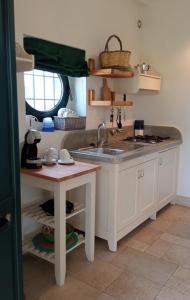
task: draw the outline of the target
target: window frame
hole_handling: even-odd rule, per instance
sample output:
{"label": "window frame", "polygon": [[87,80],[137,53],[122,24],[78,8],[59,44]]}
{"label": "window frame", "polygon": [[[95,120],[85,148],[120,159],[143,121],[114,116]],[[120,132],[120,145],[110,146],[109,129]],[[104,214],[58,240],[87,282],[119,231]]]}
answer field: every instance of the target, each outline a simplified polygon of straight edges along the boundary
{"label": "window frame", "polygon": [[[57,72],[53,72],[57,74],[58,74],[61,80],[63,85],[63,89],[64,91],[62,97],[57,105],[52,109],[48,111],[39,111],[29,105],[25,97],[26,111],[26,115],[32,115],[36,117],[39,121],[41,121],[46,117],[51,117],[55,116],[60,108],[64,108],[67,106],[69,98],[70,93],[70,89],[68,77],[61,74],[59,74]],[[39,68],[38,70],[40,70]]]}

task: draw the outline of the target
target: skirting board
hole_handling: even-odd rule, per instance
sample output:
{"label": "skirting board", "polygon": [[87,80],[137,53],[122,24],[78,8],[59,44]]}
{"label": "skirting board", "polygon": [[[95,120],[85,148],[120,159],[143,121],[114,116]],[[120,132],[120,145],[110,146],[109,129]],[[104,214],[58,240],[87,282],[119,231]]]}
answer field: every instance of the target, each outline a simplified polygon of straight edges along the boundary
{"label": "skirting board", "polygon": [[177,204],[185,206],[190,207],[190,198],[188,197],[178,195],[177,197],[176,195],[176,204]]}

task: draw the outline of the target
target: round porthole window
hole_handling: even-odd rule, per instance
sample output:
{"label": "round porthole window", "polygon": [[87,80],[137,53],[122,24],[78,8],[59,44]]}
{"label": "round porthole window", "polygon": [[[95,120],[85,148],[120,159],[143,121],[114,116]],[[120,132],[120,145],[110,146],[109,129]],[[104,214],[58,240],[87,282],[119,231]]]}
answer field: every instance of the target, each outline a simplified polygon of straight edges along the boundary
{"label": "round porthole window", "polygon": [[35,69],[36,70],[24,72],[25,99],[26,101],[26,113],[36,116],[40,120],[45,117],[52,116],[56,115],[58,110],[62,107],[66,107],[68,102],[69,94],[69,87],[68,78],[59,74]]}

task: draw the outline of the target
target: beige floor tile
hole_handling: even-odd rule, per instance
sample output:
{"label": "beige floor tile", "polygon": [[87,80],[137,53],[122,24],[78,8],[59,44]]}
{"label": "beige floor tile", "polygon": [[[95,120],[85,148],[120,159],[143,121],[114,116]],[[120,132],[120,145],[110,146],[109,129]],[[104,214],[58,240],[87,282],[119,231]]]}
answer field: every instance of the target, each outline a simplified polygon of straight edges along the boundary
{"label": "beige floor tile", "polygon": [[182,246],[189,248],[190,248],[190,240],[182,238],[178,236],[166,233],[165,233],[161,235],[160,239],[165,240],[163,241],[167,241],[174,244]]}
{"label": "beige floor tile", "polygon": [[140,227],[134,231],[134,232],[131,237],[132,237],[132,239],[136,240],[143,243],[150,245],[157,240],[162,233],[160,231],[149,228],[149,227],[147,224],[146,226],[142,228]]}
{"label": "beige floor tile", "polygon": [[114,297],[114,299],[121,300],[153,300],[155,297],[159,292],[161,290],[161,286],[158,285],[151,281],[140,276],[137,276],[130,272],[125,272],[120,275],[117,280],[116,280],[107,288],[105,292],[110,295]]}
{"label": "beige floor tile", "polygon": [[166,230],[166,232],[180,237],[182,238],[189,239],[190,241],[190,225],[182,223],[177,222],[174,224]]}
{"label": "beige floor tile", "polygon": [[54,266],[51,264],[37,258],[29,255],[25,255],[23,258],[23,266],[24,288],[24,292],[26,296],[26,300],[34,300],[39,299],[39,296],[44,292],[51,286],[55,286],[54,270]]}
{"label": "beige floor tile", "polygon": [[167,221],[173,222],[178,220],[186,213],[187,209],[186,207],[177,205],[169,205],[159,212],[158,217]]}
{"label": "beige floor tile", "polygon": [[109,250],[107,241],[104,240],[99,238],[96,238],[95,245],[95,259],[101,260],[106,262],[110,262],[111,261],[126,247],[127,247],[127,241],[124,239],[120,240],[118,243],[118,247],[117,252],[112,252]]}
{"label": "beige floor tile", "polygon": [[174,223],[171,221],[166,220],[162,218],[161,219],[158,215],[158,217],[155,221],[151,221],[149,225],[149,228],[162,232],[164,232]]}
{"label": "beige floor tile", "polygon": [[85,254],[85,249],[84,245],[82,245],[76,249],[68,254],[67,255],[66,260],[67,274],[71,275],[71,276],[75,274],[81,270],[83,268],[89,264],[90,264],[87,260]]}
{"label": "beige floor tile", "polygon": [[73,299],[82,300],[95,300],[100,292],[94,288],[82,282],[70,277],[67,277],[66,281],[63,287],[58,287],[55,285],[48,288],[44,293],[40,295],[39,300],[75,300]]}
{"label": "beige floor tile", "polygon": [[128,271],[130,271],[136,274],[136,275],[140,275],[155,282],[163,285],[176,270],[178,266],[177,265],[173,263],[167,262],[164,260],[148,254],[129,248],[124,250],[121,254],[117,256],[117,258],[112,261],[112,265],[113,264]]}
{"label": "beige floor tile", "polygon": [[164,240],[158,239],[160,240],[158,240],[152,244],[149,248],[147,248],[145,252],[155,256],[157,257],[161,257],[168,251],[172,244]]}
{"label": "beige floor tile", "polygon": [[189,300],[189,297],[176,291],[177,290],[170,289],[166,287],[164,287],[161,291],[159,295],[154,299],[157,300]]}
{"label": "beige floor tile", "polygon": [[183,223],[190,225],[190,209],[189,206],[183,216],[179,218],[179,220],[182,224]]}
{"label": "beige floor tile", "polygon": [[128,247],[144,252],[149,246],[149,245],[143,242],[133,239],[129,239],[126,244]]}
{"label": "beige floor tile", "polygon": [[167,281],[166,286],[170,288],[174,289],[183,294],[190,296],[190,270],[183,268],[179,267],[172,277]]}
{"label": "beige floor tile", "polygon": [[190,249],[188,248],[173,244],[173,246],[164,254],[163,259],[164,259],[171,262],[175,263],[181,266],[186,268],[190,268]]}
{"label": "beige floor tile", "polygon": [[113,297],[104,293],[103,293],[99,296],[98,297],[96,300],[115,300]]}
{"label": "beige floor tile", "polygon": [[101,261],[96,260],[95,262],[85,267],[79,272],[74,275],[75,278],[99,290],[100,291],[102,291],[115,280],[117,279],[117,277],[122,273],[121,269],[109,263]]}

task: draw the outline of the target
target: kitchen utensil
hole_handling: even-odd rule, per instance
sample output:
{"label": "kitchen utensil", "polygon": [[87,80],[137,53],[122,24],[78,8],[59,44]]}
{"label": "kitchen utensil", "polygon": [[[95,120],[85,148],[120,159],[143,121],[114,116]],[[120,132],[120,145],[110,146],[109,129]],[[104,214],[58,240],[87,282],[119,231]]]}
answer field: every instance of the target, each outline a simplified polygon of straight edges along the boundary
{"label": "kitchen utensil", "polygon": [[66,149],[61,149],[60,152],[60,160],[58,161],[65,162],[66,162],[70,160],[71,159],[73,158],[71,157],[69,151]]}
{"label": "kitchen utensil", "polygon": [[90,73],[94,73],[92,72],[95,71],[95,59],[89,58],[88,61],[88,66]]}
{"label": "kitchen utensil", "polygon": [[56,148],[50,147],[52,148],[49,148],[46,152],[44,156],[44,160],[48,163],[49,162],[53,162],[58,160],[58,152]]}
{"label": "kitchen utensil", "polygon": [[109,87],[108,86],[107,79],[105,78],[103,78],[103,85],[101,91],[101,99],[104,100],[111,100],[111,92]]}
{"label": "kitchen utensil", "polygon": [[114,119],[114,109],[115,108],[111,107],[110,116],[110,123],[112,123],[112,127],[113,127]]}
{"label": "kitchen utensil", "polygon": [[37,131],[38,127],[38,120],[35,116],[31,115],[26,115],[26,126],[27,130],[32,129],[36,129]]}
{"label": "kitchen utensil", "polygon": [[[122,48],[122,43],[120,39],[117,35],[111,35],[107,40],[106,42],[105,49],[104,51],[100,53],[99,57],[100,61],[100,64],[102,68],[120,68],[124,69],[129,67],[129,60],[131,52],[129,51],[124,51]],[[118,39],[117,40],[120,46],[120,50],[113,51],[109,51],[109,43],[112,38]]]}
{"label": "kitchen utensil", "polygon": [[88,92],[88,101],[90,102],[95,100],[95,90],[93,89],[89,89]]}
{"label": "kitchen utensil", "polygon": [[29,129],[26,134],[25,136],[25,140],[24,145],[22,149],[21,158],[21,166],[27,168],[35,169],[43,167],[42,166],[42,162],[41,158],[38,158],[38,154],[37,143],[39,143],[41,140],[41,136],[40,132],[34,129]]}
{"label": "kitchen utensil", "polygon": [[66,161],[58,160],[58,163],[61,165],[71,165],[75,164],[75,162],[73,158],[71,158]]}
{"label": "kitchen utensil", "polygon": [[120,129],[122,128],[121,115],[121,108],[118,108],[117,113],[117,117],[116,122],[119,130]]}
{"label": "kitchen utensil", "polygon": [[44,159],[42,159],[42,163],[45,165],[53,165],[57,163],[57,160],[55,159],[48,160]]}
{"label": "kitchen utensil", "polygon": [[148,70],[149,72],[150,67],[151,66],[145,63],[142,63],[140,67],[141,67],[141,72],[145,74],[147,74]]}

